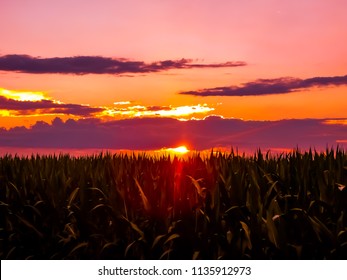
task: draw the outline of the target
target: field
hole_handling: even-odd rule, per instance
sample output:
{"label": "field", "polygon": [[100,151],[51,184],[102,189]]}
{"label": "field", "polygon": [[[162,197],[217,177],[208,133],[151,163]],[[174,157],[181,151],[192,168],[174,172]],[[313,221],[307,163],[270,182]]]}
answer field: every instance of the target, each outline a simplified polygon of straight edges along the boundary
{"label": "field", "polygon": [[142,154],[133,155],[108,154],[80,157],[74,157],[67,155],[22,157],[7,155],[0,157],[0,259],[347,259],[347,154],[342,150],[327,150],[323,153],[312,151],[302,152],[298,151],[276,155],[259,151],[252,156],[239,155],[233,151],[229,153],[212,152],[207,156],[202,156],[197,153],[186,158],[169,155],[153,156]]}

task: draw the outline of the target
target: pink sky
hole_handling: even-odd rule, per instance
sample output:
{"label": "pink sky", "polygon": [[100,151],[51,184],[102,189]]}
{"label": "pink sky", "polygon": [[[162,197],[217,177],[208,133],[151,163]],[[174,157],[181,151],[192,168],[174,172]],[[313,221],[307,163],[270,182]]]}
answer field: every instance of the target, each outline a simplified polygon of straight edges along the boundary
{"label": "pink sky", "polygon": [[[132,105],[122,107],[123,112],[129,112],[129,107],[142,106],[140,116],[154,117],[162,114],[147,115],[156,108],[181,112],[183,107],[194,112],[183,116],[171,115],[166,117],[189,119],[193,117],[203,119],[212,114],[228,118],[262,121],[267,120],[276,121],[286,119],[318,119],[321,124],[327,119],[345,119],[347,80],[347,50],[345,42],[347,35],[347,2],[342,0],[277,1],[273,0],[251,1],[204,1],[142,1],[138,0],[116,1],[109,0],[89,1],[2,0],[0,14],[2,25],[0,32],[0,89],[12,92],[41,92],[45,97],[36,104],[16,103],[12,97],[0,91],[0,126],[9,129],[24,124],[28,130],[38,121],[45,121],[50,124],[54,118],[81,120],[86,117],[100,119],[106,122],[135,117],[129,113],[81,115],[71,113],[72,108],[88,106],[97,111],[101,108],[114,112],[116,106],[113,102],[130,101]],[[110,59],[117,64],[117,73],[106,71],[96,74],[89,58],[96,58],[98,62],[100,57]],[[329,139],[329,144],[343,143],[347,139],[346,124],[337,124],[343,133]],[[65,64],[75,67],[77,62],[71,58],[82,56],[88,62],[82,73],[75,72]],[[69,105],[69,114],[63,114],[61,107],[48,111],[46,107],[57,103]],[[228,130],[224,130],[226,143],[235,144]],[[31,109],[40,103],[45,104],[43,109]],[[126,72],[118,71],[124,60]],[[200,113],[195,110],[198,104],[204,108]],[[300,145],[300,139],[286,145]],[[323,136],[326,132],[323,126],[318,128]],[[166,67],[167,60],[176,65]],[[210,94],[218,88],[220,95]],[[63,62],[65,69],[57,68]],[[276,130],[267,132],[276,135]],[[44,68],[42,62],[51,68]],[[0,131],[0,139],[5,135]],[[244,64],[236,66],[237,61]]]}

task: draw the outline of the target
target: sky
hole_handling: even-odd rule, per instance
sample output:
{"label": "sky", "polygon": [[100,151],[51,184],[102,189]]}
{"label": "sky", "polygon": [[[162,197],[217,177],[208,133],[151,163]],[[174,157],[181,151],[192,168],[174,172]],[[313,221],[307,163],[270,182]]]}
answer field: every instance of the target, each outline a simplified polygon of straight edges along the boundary
{"label": "sky", "polygon": [[308,0],[304,1],[260,0],[189,0],[151,0],[63,0],[57,1],[35,0],[1,0],[0,57],[0,150],[19,148],[127,149],[153,150],[184,145],[193,150],[236,147],[243,149],[289,149],[294,147],[324,149],[328,146],[347,147],[347,50],[345,42],[347,35],[347,2],[343,0]]}

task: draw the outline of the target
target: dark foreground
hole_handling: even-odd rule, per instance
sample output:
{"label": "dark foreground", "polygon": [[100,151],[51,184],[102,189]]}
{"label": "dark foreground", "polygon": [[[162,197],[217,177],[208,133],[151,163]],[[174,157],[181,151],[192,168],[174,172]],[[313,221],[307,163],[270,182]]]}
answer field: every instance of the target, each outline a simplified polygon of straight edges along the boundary
{"label": "dark foreground", "polygon": [[342,151],[329,150],[324,153],[308,152],[295,152],[272,157],[260,152],[251,157],[240,156],[235,154],[212,154],[204,159],[198,155],[183,159],[164,156],[155,158],[147,155],[103,155],[75,158],[67,155],[53,156],[37,156],[22,158],[8,155],[0,158],[0,259],[347,259],[347,155]]}

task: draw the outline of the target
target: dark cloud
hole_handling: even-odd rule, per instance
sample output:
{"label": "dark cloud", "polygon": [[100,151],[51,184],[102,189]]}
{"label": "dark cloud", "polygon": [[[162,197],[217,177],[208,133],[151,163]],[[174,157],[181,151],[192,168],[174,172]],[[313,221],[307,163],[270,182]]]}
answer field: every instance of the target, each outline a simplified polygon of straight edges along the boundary
{"label": "dark cloud", "polygon": [[343,85],[347,85],[347,75],[345,76],[321,77],[315,77],[306,79],[290,78],[266,79],[261,79],[251,82],[245,83],[241,86],[218,87],[212,88],[203,89],[194,91],[190,91],[180,92],[180,94],[202,96],[254,96],[276,94],[280,94],[289,93],[315,87],[338,86]]}
{"label": "dark cloud", "polygon": [[94,118],[84,119],[76,121],[71,119],[65,122],[58,118],[54,120],[52,124],[47,124],[43,122],[38,122],[30,128],[19,127],[0,131],[0,147],[16,147],[74,149],[117,149],[146,150],[159,149],[163,147],[174,147],[182,144],[186,144],[197,150],[209,149],[213,147],[236,147],[240,150],[270,149],[283,148],[291,149],[298,146],[303,149],[312,148],[321,149],[342,143],[347,139],[347,125],[326,124],[325,120],[310,119],[296,120],[266,121],[247,121],[232,119],[224,119],[217,117],[209,117],[202,120],[193,120],[184,122],[169,118],[139,118],[104,122]]}
{"label": "dark cloud", "polygon": [[33,57],[26,55],[10,55],[0,56],[0,70],[7,71],[11,71],[38,74],[48,73],[61,74],[115,74],[117,75],[129,73],[147,73],[164,71],[172,69],[208,68],[233,67],[246,65],[246,63],[241,61],[221,63],[219,64],[206,64],[194,63],[192,59],[170,60],[161,61],[150,63],[146,63],[142,61],[132,61],[124,59],[116,59],[107,57],[95,56],[56,57],[50,58]]}
{"label": "dark cloud", "polygon": [[102,112],[104,109],[100,108],[92,107],[76,104],[72,104],[56,103],[50,100],[32,101],[19,101],[0,96],[0,110],[7,110],[14,111],[15,114],[20,115],[27,115],[35,113],[44,114],[66,114],[87,117],[85,116],[90,116],[96,113]]}

